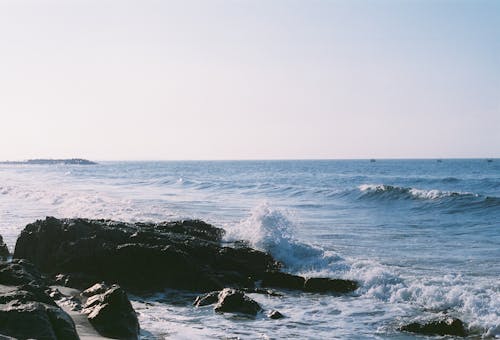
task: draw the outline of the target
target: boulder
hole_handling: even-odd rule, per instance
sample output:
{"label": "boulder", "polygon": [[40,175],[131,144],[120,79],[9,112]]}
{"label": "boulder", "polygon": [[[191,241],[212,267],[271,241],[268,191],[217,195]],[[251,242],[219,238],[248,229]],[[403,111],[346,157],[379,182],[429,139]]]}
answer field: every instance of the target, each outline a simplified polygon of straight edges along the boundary
{"label": "boulder", "polygon": [[[63,279],[66,285],[77,285],[81,282],[87,282],[86,277],[99,281],[116,282],[128,289],[137,290],[160,290],[164,288],[173,288],[207,292],[221,289],[225,286],[253,288],[254,281],[262,276],[265,271],[278,269],[279,265],[270,255],[247,247],[233,248],[222,246],[221,241],[224,231],[199,220],[157,223],[124,223],[107,220],[69,219],[59,219],[48,217],[26,226],[19,237],[15,247],[14,257],[28,259],[36,264],[42,272],[53,275],[60,274],[69,274]],[[78,280],[71,280],[75,275]]]}
{"label": "boulder", "polygon": [[83,307],[82,312],[87,315],[89,321],[100,334],[107,337],[123,339],[138,339],[139,331],[139,324],[137,316],[124,290],[117,285],[113,285],[109,287],[101,283],[93,286],[83,292],[82,295],[89,296]]}
{"label": "boulder", "polygon": [[464,324],[460,319],[447,317],[437,320],[430,321],[425,323],[414,322],[407,325],[402,326],[399,330],[403,331],[427,335],[439,335],[443,336],[447,335],[464,337],[467,336],[467,331]]}
{"label": "boulder", "polygon": [[243,292],[235,289],[225,288],[218,295],[218,301],[214,309],[216,312],[223,313],[227,312],[230,313],[240,313],[250,315],[255,315],[262,310],[259,304],[250,298],[246,296]]}
{"label": "boulder", "polygon": [[45,280],[42,275],[34,265],[28,261],[24,260],[17,260],[15,259],[10,262],[0,262],[0,284],[7,285],[19,285],[28,284],[33,282],[39,284],[45,283]]}
{"label": "boulder", "polygon": [[219,291],[214,291],[216,292],[212,292],[202,295],[198,296],[195,300],[193,304],[197,307],[199,307],[213,304],[217,302],[218,300]]}
{"label": "boulder", "polygon": [[78,339],[78,337],[74,323],[70,316],[56,305],[52,298],[47,293],[48,289],[44,279],[32,264],[26,261],[15,260],[10,263],[0,263],[0,282],[1,286],[0,293],[0,334],[14,338],[25,339],[31,338],[42,339]]}
{"label": "boulder", "polygon": [[358,287],[358,283],[354,281],[350,280],[337,279],[321,278],[308,278],[304,284],[304,290],[308,292],[324,293],[328,292],[333,293],[349,293],[355,291]]}

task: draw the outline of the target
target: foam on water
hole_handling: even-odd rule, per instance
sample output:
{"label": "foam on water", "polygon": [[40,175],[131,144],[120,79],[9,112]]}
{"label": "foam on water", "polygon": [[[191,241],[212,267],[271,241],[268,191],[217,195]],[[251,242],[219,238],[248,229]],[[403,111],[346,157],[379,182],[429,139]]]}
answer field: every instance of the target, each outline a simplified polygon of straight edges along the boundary
{"label": "foam on water", "polygon": [[358,187],[361,192],[367,194],[381,194],[379,195],[387,194],[387,196],[391,195],[395,198],[408,198],[425,199],[434,200],[442,198],[451,197],[479,197],[479,195],[477,194],[466,192],[455,192],[436,190],[438,189],[425,190],[413,188],[400,187],[396,186],[380,184],[363,184]]}
{"label": "foam on water", "polygon": [[460,275],[446,275],[442,277],[431,275],[416,276],[401,269],[386,266],[373,260],[346,259],[331,251],[325,251],[320,247],[298,241],[294,235],[295,226],[286,213],[277,209],[273,209],[269,203],[258,205],[252,212],[249,217],[234,227],[228,229],[226,239],[231,240],[245,240],[258,249],[268,252],[285,265],[287,271],[311,277],[320,276],[349,278],[360,282],[361,286],[355,293],[361,297],[399,306],[403,310],[412,310],[413,319],[430,318],[441,312],[445,312],[460,318],[467,322],[470,328],[486,336],[500,336],[500,288],[497,281],[465,278]]}
{"label": "foam on water", "polygon": [[308,244],[298,241],[295,237],[294,229],[297,227],[291,220],[286,213],[278,209],[273,209],[269,203],[262,203],[253,209],[249,217],[234,226],[227,228],[226,239],[228,241],[246,240],[253,247],[268,252],[285,265],[285,270],[290,271],[295,271],[313,270],[318,271],[330,266],[338,265],[337,269],[343,268],[341,258],[332,252],[326,252],[320,247]]}
{"label": "foam on water", "polygon": [[252,321],[214,314],[211,307],[192,309],[192,296],[187,294],[184,302],[175,300],[183,292],[168,292],[145,300],[134,296],[133,303],[139,314],[144,337],[171,336],[177,338],[222,338],[226,336],[245,338],[328,338],[334,334],[339,338],[374,337],[413,338],[395,331],[401,324],[445,313],[459,317],[471,327],[475,335],[500,337],[500,290],[498,283],[499,234],[500,180],[494,164],[469,161],[444,162],[404,161],[392,163],[332,162],[274,162],[194,163],[111,163],[96,167],[0,167],[0,233],[12,249],[20,230],[28,223],[45,216],[103,218],[130,221],[156,221],[190,217],[200,218],[227,228],[226,240],[246,240],[254,247],[268,252],[284,264],[286,271],[307,276],[325,276],[358,280],[361,285],[354,295],[340,297],[310,294],[288,293],[282,298],[250,295],[266,308],[279,310],[288,317],[277,322],[260,317]]}

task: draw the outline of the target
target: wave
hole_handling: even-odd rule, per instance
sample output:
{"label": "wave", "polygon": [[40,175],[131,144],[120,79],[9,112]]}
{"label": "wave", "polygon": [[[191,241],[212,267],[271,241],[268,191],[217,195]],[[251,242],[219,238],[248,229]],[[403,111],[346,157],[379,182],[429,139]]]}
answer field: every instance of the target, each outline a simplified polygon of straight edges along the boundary
{"label": "wave", "polygon": [[434,200],[449,197],[479,197],[478,194],[463,192],[441,191],[436,189],[426,190],[406,187],[402,187],[382,184],[363,184],[358,187],[359,191],[362,193],[361,198],[372,197],[398,199],[425,199]]}
{"label": "wave", "polygon": [[340,277],[356,280],[362,284],[356,292],[360,298],[377,300],[395,308],[398,312],[412,310],[418,315],[433,314],[444,311],[453,314],[467,322],[471,328],[487,336],[500,336],[500,317],[497,312],[500,308],[500,291],[495,282],[466,279],[458,275],[426,276],[409,273],[403,275],[400,269],[384,265],[376,261],[343,257],[332,251],[327,251],[320,247],[299,241],[295,236],[296,225],[286,212],[273,208],[266,202],[253,209],[249,217],[235,226],[227,228],[226,241],[246,240],[253,247],[270,253],[285,266],[286,271],[308,276],[321,276]]}
{"label": "wave", "polygon": [[385,200],[413,200],[441,204],[443,203],[448,204],[448,208],[480,209],[487,208],[496,208],[500,207],[500,198],[493,196],[485,196],[480,194],[467,192],[442,191],[437,189],[425,190],[408,187],[404,187],[381,184],[363,184],[358,187],[358,199]]}
{"label": "wave", "polygon": [[[339,264],[340,257],[335,254],[326,252],[318,246],[310,245],[299,241],[294,237],[296,226],[285,212],[273,208],[267,203],[262,203],[254,209],[249,217],[233,227],[227,227],[226,240],[231,241],[245,240],[253,247],[270,253],[276,259],[285,265],[285,270],[291,272],[305,270],[320,270],[325,267],[334,265],[335,263]],[[337,269],[345,269],[342,264]]]}

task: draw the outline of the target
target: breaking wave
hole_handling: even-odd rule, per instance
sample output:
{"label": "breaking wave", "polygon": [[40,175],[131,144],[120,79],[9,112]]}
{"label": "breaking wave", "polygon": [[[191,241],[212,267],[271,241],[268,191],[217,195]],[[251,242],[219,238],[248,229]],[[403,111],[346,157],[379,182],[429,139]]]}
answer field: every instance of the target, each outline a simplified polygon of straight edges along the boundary
{"label": "breaking wave", "polygon": [[472,331],[485,336],[500,336],[500,317],[497,312],[500,308],[500,289],[495,282],[484,280],[470,281],[459,275],[445,275],[439,278],[404,274],[400,269],[382,264],[374,260],[345,258],[332,251],[327,251],[318,246],[300,242],[295,236],[296,225],[286,212],[271,207],[267,202],[253,209],[249,217],[236,226],[228,228],[226,236],[227,241],[245,240],[253,247],[270,253],[285,266],[286,271],[308,276],[322,276],[339,277],[357,280],[362,284],[356,292],[360,298],[372,299],[391,305],[395,305],[397,310],[413,310],[420,317],[441,312],[450,313],[466,321]]}
{"label": "breaking wave", "polygon": [[387,200],[385,201],[408,200],[419,201],[427,203],[434,203],[442,205],[446,203],[448,208],[461,207],[467,208],[468,210],[486,208],[494,208],[496,209],[500,207],[500,198],[493,196],[485,196],[480,194],[469,192],[464,192],[444,191],[435,189],[427,190],[408,187],[404,187],[381,184],[363,184],[358,187],[358,199],[363,200]]}

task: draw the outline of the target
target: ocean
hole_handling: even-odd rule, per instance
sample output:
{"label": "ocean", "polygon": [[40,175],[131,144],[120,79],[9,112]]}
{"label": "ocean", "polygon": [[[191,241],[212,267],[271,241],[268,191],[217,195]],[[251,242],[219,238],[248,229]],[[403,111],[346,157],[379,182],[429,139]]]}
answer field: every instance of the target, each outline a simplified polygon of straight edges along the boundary
{"label": "ocean", "polygon": [[265,308],[278,310],[287,317],[281,320],[271,320],[264,316],[248,319],[232,315],[215,314],[210,306],[195,309],[191,304],[195,296],[189,292],[168,290],[149,296],[130,296],[138,315],[144,339],[159,339],[169,337],[183,339],[203,338],[242,339],[304,338],[313,339],[412,339],[421,337],[396,330],[403,324],[445,314],[457,317],[467,323],[473,337],[500,337],[500,160],[468,159],[429,160],[349,160],[101,162],[96,165],[0,165],[0,232],[12,252],[17,237],[26,224],[47,216],[101,218],[128,221],[158,221],[193,218],[202,219],[226,230],[225,240],[246,240],[254,247],[268,252],[284,263],[286,271],[308,276],[325,276],[359,280],[361,286],[353,296],[333,296],[291,292],[282,297],[249,294]]}

